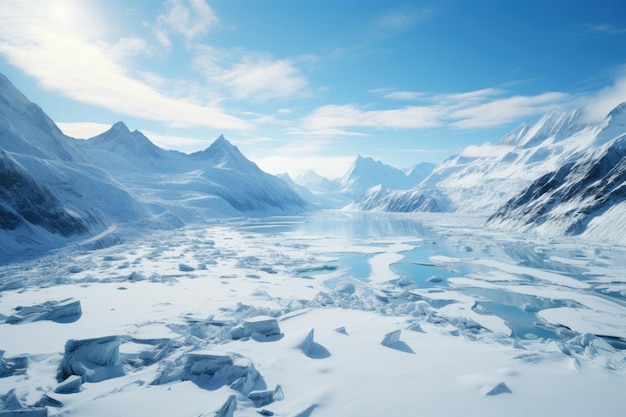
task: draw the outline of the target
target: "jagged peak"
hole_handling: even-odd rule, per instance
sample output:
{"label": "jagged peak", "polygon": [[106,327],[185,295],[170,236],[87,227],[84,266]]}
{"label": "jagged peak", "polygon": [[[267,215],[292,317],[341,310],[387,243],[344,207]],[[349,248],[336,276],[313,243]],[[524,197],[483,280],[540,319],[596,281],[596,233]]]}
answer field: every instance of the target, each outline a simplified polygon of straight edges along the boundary
{"label": "jagged peak", "polygon": [[114,132],[125,133],[130,133],[130,131],[124,122],[120,121],[119,121],[115,123],[114,123],[109,130]]}
{"label": "jagged peak", "polygon": [[249,160],[240,152],[238,148],[225,138],[224,135],[220,135],[210,146],[203,151],[196,152],[190,155],[193,157],[201,160],[212,161],[215,167],[224,168],[230,168],[242,170],[248,170],[252,169],[256,171],[260,169],[253,162]]}
{"label": "jagged peak", "polygon": [[240,154],[238,148],[225,138],[223,134],[220,134],[209,147],[205,149],[202,153],[209,155],[216,153],[225,152],[232,154]]}

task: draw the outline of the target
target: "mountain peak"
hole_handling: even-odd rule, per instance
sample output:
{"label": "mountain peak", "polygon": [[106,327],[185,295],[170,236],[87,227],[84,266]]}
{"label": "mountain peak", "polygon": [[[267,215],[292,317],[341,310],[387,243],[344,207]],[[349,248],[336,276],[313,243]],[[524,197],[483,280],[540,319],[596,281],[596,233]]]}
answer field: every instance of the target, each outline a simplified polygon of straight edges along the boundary
{"label": "mountain peak", "polygon": [[113,126],[109,129],[112,131],[118,133],[130,133],[130,131],[123,121],[119,121],[112,125]]}
{"label": "mountain peak", "polygon": [[238,148],[229,141],[221,134],[210,146],[203,151],[193,153],[192,156],[198,159],[212,162],[216,168],[234,169],[243,171],[250,170],[258,171],[259,169],[254,163],[249,160],[240,152]]}
{"label": "mountain peak", "polygon": [[229,141],[221,134],[220,135],[209,147],[202,152],[204,154],[214,156],[222,154],[226,154],[237,157],[235,158],[243,157],[237,147]]}

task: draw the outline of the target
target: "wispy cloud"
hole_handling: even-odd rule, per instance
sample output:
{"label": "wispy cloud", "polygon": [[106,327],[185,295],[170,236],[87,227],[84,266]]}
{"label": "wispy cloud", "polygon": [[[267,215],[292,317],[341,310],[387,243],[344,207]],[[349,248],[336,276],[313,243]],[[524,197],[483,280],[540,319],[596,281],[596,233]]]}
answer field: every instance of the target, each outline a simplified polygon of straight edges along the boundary
{"label": "wispy cloud", "polygon": [[459,109],[447,115],[448,118],[454,120],[450,125],[454,127],[464,129],[485,128],[505,125],[527,117],[545,113],[564,103],[569,96],[567,94],[558,92],[550,92],[532,96],[516,96],[497,99],[488,102],[477,104],[473,104],[468,107]]}
{"label": "wispy cloud", "polygon": [[413,101],[424,97],[426,95],[422,92],[410,91],[393,91],[395,92],[390,92],[382,96],[387,99],[402,100]]}
{"label": "wispy cloud", "polygon": [[321,106],[299,121],[303,129],[311,131],[331,131],[338,128],[343,135],[353,133],[354,129],[366,128],[415,129],[425,129],[445,126],[457,129],[476,129],[501,126],[527,117],[544,113],[563,104],[569,95],[558,92],[549,92],[532,96],[519,96],[502,97],[506,92],[495,87],[467,92],[426,96],[420,96],[420,100],[426,104],[390,109],[374,110],[353,104]]}
{"label": "wispy cloud", "polygon": [[96,18],[81,7],[84,3],[79,1],[69,2],[68,9],[74,14],[66,22],[57,21],[58,17],[50,10],[65,2],[31,1],[27,2],[6,0],[0,3],[0,52],[12,64],[38,80],[44,88],[58,92],[66,97],[132,116],[164,122],[174,126],[207,126],[220,129],[250,129],[252,124],[238,117],[228,114],[214,103],[201,103],[185,97],[173,96],[155,88],[145,81],[129,75],[131,71],[124,64],[121,51],[135,50],[142,47],[141,41],[133,40],[121,44],[107,42],[104,36],[105,30]]}
{"label": "wispy cloud", "polygon": [[206,34],[209,30],[219,20],[211,8],[204,0],[168,0],[166,3],[166,11],[157,17],[157,22],[155,29],[159,41],[165,46],[170,47],[172,43],[170,39],[171,34],[179,34],[184,36],[187,40],[191,40],[199,36]]}
{"label": "wispy cloud", "polygon": [[477,157],[490,157],[495,158],[502,157],[515,148],[513,146],[499,145],[494,145],[489,143],[485,143],[481,145],[470,145],[463,149],[462,154],[463,156],[472,158]]}
{"label": "wispy cloud", "polygon": [[305,129],[313,131],[337,128],[341,129],[358,127],[375,128],[414,129],[436,127],[440,125],[439,114],[435,108],[423,106],[412,106],[388,110],[365,110],[354,104],[346,105],[326,105],[318,108],[311,114],[302,119],[302,125]]}
{"label": "wispy cloud", "polygon": [[626,27],[622,26],[618,26],[611,24],[594,24],[590,25],[586,25],[586,32],[590,34],[603,35],[611,36],[616,35],[626,34]]}
{"label": "wispy cloud", "polygon": [[425,19],[432,14],[433,9],[428,7],[416,8],[408,8],[404,8],[388,11],[381,15],[375,22],[375,27],[380,30],[389,34],[394,34],[408,29],[414,26],[419,22]]}
{"label": "wispy cloud", "polygon": [[309,92],[308,83],[292,59],[275,59],[267,55],[243,50],[235,50],[231,51],[206,45],[195,45],[194,50],[196,55],[193,62],[196,69],[203,74],[208,84],[217,86],[235,99],[246,99],[256,101],[265,101],[271,99],[282,99],[308,96]]}
{"label": "wispy cloud", "polygon": [[590,122],[600,121],[614,108],[621,103],[626,101],[626,65],[620,69],[620,73],[612,84],[602,89],[593,95],[585,99],[584,103],[587,110],[585,116],[586,120]]}

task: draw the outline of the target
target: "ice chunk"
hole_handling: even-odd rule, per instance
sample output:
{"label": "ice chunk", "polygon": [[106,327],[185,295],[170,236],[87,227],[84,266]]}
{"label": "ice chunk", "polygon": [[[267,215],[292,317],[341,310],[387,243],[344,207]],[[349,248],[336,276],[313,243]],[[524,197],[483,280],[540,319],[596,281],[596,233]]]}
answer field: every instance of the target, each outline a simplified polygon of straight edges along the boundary
{"label": "ice chunk", "polygon": [[300,346],[302,350],[307,356],[311,356],[311,354],[313,350],[315,342],[314,341],[314,329],[311,329],[304,341],[302,342]]}
{"label": "ice chunk", "polygon": [[305,338],[298,346],[302,350],[304,354],[311,358],[316,359],[322,359],[326,358],[330,356],[330,352],[323,346],[319,344],[314,341],[314,329],[311,329]]}
{"label": "ice chunk", "polygon": [[226,401],[220,409],[215,413],[215,417],[233,417],[235,412],[237,408],[237,401],[235,395],[231,395]]}
{"label": "ice chunk", "polygon": [[179,271],[184,272],[191,272],[195,271],[195,268],[189,265],[183,263],[179,263]]}
{"label": "ice chunk", "polygon": [[512,393],[512,392],[508,386],[503,382],[501,382],[492,387],[485,387],[483,391],[484,391],[484,395],[489,396],[493,396],[502,394],[507,393]]}
{"label": "ice chunk", "polygon": [[148,366],[159,361],[181,345],[177,342],[169,338],[155,339],[144,339],[134,338],[129,340],[132,343],[125,343],[122,348],[135,346],[135,350],[129,353],[125,348],[121,353],[122,363],[129,364],[135,367]]}
{"label": "ice chunk", "polygon": [[5,395],[0,395],[0,410],[20,410],[24,408],[19,400],[16,395],[15,389],[11,389],[11,390],[4,394]]}
{"label": "ice chunk", "polygon": [[59,322],[72,322],[78,320],[82,314],[80,301],[69,298],[61,301],[47,301],[41,304],[23,307],[21,306],[15,308],[16,313],[6,318],[5,322],[9,324],[16,324],[44,320],[49,320]]}
{"label": "ice chunk", "polygon": [[214,390],[227,385],[245,395],[249,393],[261,377],[250,359],[234,353],[226,353],[207,351],[188,352],[180,361],[168,362],[162,370],[160,375],[152,384],[163,384],[178,380],[189,380],[203,388]]}
{"label": "ice chunk", "polygon": [[134,282],[139,281],[143,281],[147,279],[144,275],[138,272],[134,271],[127,277],[128,281],[132,281]]}
{"label": "ice chunk", "polygon": [[248,398],[252,401],[255,407],[261,407],[270,404],[275,401],[280,401],[284,399],[284,394],[280,385],[277,385],[275,389],[271,390],[253,391],[248,394]]}
{"label": "ice chunk", "polygon": [[125,375],[119,353],[119,348],[121,341],[120,336],[109,336],[99,338],[80,340],[69,339],[65,346],[65,353],[60,364],[57,374],[57,379],[60,383],[72,375],[81,376],[84,382],[96,382]]}
{"label": "ice chunk", "polygon": [[425,333],[420,324],[415,322],[414,322],[406,329],[409,330],[417,332]]}
{"label": "ice chunk", "polygon": [[390,346],[396,344],[400,341],[401,330],[397,330],[386,334],[381,343],[384,346]]}
{"label": "ice chunk", "polygon": [[334,292],[349,295],[354,294],[356,290],[354,284],[349,282],[345,282],[338,284],[335,288]]}
{"label": "ice chunk", "polygon": [[0,377],[5,377],[18,374],[21,374],[25,372],[28,366],[28,357],[22,357],[4,358],[4,351],[0,349]]}
{"label": "ice chunk", "polygon": [[243,323],[233,328],[230,333],[233,340],[237,340],[245,337],[249,337],[255,334],[258,334],[265,337],[282,334],[276,319],[268,316],[257,316],[255,317],[244,320]]}
{"label": "ice chunk", "polygon": [[348,333],[345,327],[343,326],[336,328],[335,331],[342,334],[347,335],[348,335]]}
{"label": "ice chunk", "polygon": [[48,413],[47,408],[43,407],[28,408],[23,406],[17,397],[14,389],[12,389],[5,394],[0,396],[0,416],[5,417],[47,417]]}
{"label": "ice chunk", "polygon": [[44,394],[34,405],[34,407],[52,407],[59,408],[63,407],[63,403],[51,397],[46,394]]}
{"label": "ice chunk", "polygon": [[63,394],[67,394],[79,392],[83,382],[82,377],[77,375],[71,375],[58,385],[54,391],[56,393]]}

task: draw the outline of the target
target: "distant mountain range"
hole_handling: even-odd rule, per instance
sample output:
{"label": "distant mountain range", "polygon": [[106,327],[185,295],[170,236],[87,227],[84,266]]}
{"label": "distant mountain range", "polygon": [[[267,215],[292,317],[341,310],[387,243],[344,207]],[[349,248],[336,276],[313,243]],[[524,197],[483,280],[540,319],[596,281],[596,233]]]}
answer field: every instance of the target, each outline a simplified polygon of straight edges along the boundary
{"label": "distant mountain range", "polygon": [[119,225],[136,225],[144,227],[168,228],[181,226],[189,222],[213,218],[291,214],[302,212],[312,207],[283,181],[264,172],[240,153],[238,149],[221,136],[206,150],[188,155],[180,152],[163,150],[155,145],[139,131],[130,132],[123,123],[116,123],[106,132],[88,140],[77,140],[65,136],[48,116],[14,87],[8,79],[0,74],[0,255],[43,250],[83,239],[96,246],[116,241],[114,230]]}
{"label": "distant mountain range", "polygon": [[214,218],[295,214],[318,208],[407,212],[457,212],[484,215],[489,227],[530,230],[549,235],[581,235],[587,239],[626,242],[626,103],[616,107],[601,123],[585,123],[583,109],[566,112],[553,111],[533,125],[522,125],[493,145],[469,148],[438,165],[423,163],[405,170],[400,170],[369,157],[359,156],[343,177],[331,181],[311,171],[293,180],[286,173],[278,177],[264,172],[221,135],[205,150],[189,154],[161,149],[137,130],[131,132],[122,121],[105,132],[86,141],[66,137],[40,107],[30,102],[0,73],[0,256],[42,250],[75,242],[88,242],[92,247],[116,242],[115,227],[170,228]]}
{"label": "distant mountain range", "polygon": [[477,155],[476,148],[452,157],[435,168],[425,180],[411,190],[401,191],[379,187],[371,189],[347,207],[357,210],[390,211],[452,211],[489,216],[487,226],[532,230],[549,236],[580,235],[592,239],[626,243],[626,138],[626,102],[616,107],[601,123],[585,123],[583,109],[566,112],[553,111],[531,126],[523,125],[503,138],[495,147],[484,149],[486,155]]}
{"label": "distant mountain range", "polygon": [[303,197],[314,203],[321,208],[332,208],[336,209],[344,207],[351,208],[351,203],[366,193],[371,196],[370,188],[376,187],[393,190],[407,190],[417,185],[426,178],[436,165],[429,163],[418,164],[406,170],[401,170],[369,157],[359,155],[345,174],[339,179],[332,181],[320,176],[311,170],[293,180],[283,177],[297,189]]}

